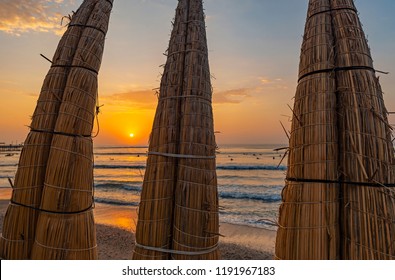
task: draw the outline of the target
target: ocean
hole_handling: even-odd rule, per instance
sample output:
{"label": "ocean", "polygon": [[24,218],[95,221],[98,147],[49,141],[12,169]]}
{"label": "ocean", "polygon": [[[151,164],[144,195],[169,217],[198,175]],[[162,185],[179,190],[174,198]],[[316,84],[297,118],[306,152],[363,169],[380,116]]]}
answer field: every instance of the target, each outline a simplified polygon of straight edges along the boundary
{"label": "ocean", "polygon": [[[217,156],[217,171],[220,208],[220,221],[229,223],[269,229],[275,229],[275,224],[281,199],[281,191],[284,185],[287,158],[282,161],[284,151],[275,152],[275,148],[283,147],[281,145],[231,145],[227,146],[220,146]],[[147,147],[96,147],[94,150],[95,202],[115,206],[138,206],[145,169]],[[11,188],[7,178],[14,178],[19,158],[20,152],[12,152],[14,156],[5,156],[8,154],[3,151],[0,155],[0,188]]]}

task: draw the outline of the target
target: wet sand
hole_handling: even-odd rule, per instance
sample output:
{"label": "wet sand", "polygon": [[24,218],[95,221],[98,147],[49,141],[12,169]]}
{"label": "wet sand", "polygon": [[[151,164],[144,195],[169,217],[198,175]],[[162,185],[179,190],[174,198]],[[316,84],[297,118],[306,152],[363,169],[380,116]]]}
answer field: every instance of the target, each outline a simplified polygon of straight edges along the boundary
{"label": "wet sand", "polygon": [[[130,259],[133,250],[134,234],[137,221],[137,207],[113,207],[102,204],[96,204],[95,213],[95,220],[97,224],[97,230],[99,254],[99,259]],[[229,260],[256,260],[273,259],[274,246],[275,242],[275,232],[263,229],[246,226],[237,225],[222,223],[220,226],[220,233],[226,237],[220,238],[220,248],[222,259]]]}

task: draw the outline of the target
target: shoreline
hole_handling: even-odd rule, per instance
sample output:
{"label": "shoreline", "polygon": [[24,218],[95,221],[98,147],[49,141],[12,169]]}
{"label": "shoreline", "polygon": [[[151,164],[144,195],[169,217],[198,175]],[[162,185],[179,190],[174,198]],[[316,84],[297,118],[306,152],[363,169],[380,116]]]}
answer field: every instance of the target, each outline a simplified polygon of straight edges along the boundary
{"label": "shoreline", "polygon": [[[114,207],[100,203],[96,203],[94,208],[97,237],[99,260],[131,260],[135,241],[134,234],[137,221],[137,207],[129,206],[118,206]],[[243,225],[238,225],[226,223],[220,223],[220,233],[226,237],[220,238],[219,247],[222,260],[269,260],[273,259],[275,237],[276,233],[274,231]],[[5,213],[9,204],[9,200],[0,191],[0,232],[2,232],[3,221]]]}

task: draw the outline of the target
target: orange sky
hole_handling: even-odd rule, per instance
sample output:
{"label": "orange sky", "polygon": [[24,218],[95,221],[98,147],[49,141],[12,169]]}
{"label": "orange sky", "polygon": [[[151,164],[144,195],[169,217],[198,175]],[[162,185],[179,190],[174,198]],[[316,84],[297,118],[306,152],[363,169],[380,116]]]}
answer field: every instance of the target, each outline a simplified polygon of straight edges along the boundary
{"label": "orange sky", "polygon": [[[286,143],[287,139],[280,124],[281,120],[289,129],[291,112],[287,105],[292,106],[296,85],[300,49],[307,8],[307,1],[281,0],[274,1],[254,0],[206,0],[205,5],[211,74],[215,77],[212,81],[215,130],[222,132],[216,135],[218,144],[241,144]],[[99,115],[100,132],[94,141],[96,145],[147,145],[157,101],[153,88],[159,88],[161,68],[166,58],[163,54],[167,47],[177,0],[138,0],[134,1],[115,1],[99,77],[99,104],[103,106]],[[38,55],[44,54],[51,59],[64,29],[60,25],[60,19],[78,7],[82,0],[16,0],[0,2],[0,92],[2,99],[0,103],[0,142],[23,142],[28,132],[28,127],[42,83],[50,65]],[[371,46],[376,68],[395,73],[395,57],[392,52],[395,48],[395,21],[392,15],[395,10],[394,1],[382,0],[373,1],[361,0],[356,3]],[[391,94],[395,88],[395,82],[390,75],[379,78],[384,88],[387,108],[395,110],[395,98]],[[382,5],[371,4],[381,1]]]}

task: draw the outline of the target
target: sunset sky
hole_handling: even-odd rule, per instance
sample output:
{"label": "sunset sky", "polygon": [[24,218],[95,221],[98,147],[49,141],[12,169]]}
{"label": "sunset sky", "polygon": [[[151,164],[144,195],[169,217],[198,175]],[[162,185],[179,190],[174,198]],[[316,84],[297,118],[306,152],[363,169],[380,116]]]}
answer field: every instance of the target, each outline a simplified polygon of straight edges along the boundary
{"label": "sunset sky", "polygon": [[[218,144],[247,144],[286,143],[287,139],[280,124],[281,120],[289,129],[291,112],[287,105],[292,106],[296,87],[299,58],[308,0],[204,0],[206,19],[211,74],[215,77],[212,81],[215,129],[222,133],[216,135]],[[115,0],[99,78],[99,103],[104,105],[99,116],[100,134],[94,141],[96,145],[147,145],[157,101],[154,89],[159,87],[162,68],[158,67],[165,63],[166,58],[163,54],[167,48],[177,0]],[[23,142],[28,132],[28,127],[43,80],[50,66],[49,62],[40,57],[41,53],[51,58],[65,29],[60,25],[62,17],[77,9],[83,0],[0,0],[0,142]],[[378,74],[384,91],[387,109],[395,111],[395,0],[357,0],[356,4],[369,41],[376,69],[391,73],[387,75]],[[390,121],[395,124],[395,117]]]}

